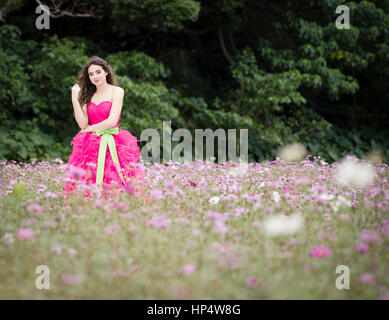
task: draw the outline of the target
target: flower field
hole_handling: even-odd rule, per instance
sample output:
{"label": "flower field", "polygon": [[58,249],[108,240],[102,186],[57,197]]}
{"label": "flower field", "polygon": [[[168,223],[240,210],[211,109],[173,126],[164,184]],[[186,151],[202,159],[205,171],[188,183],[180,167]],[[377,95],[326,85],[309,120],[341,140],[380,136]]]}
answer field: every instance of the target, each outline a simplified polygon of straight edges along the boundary
{"label": "flower field", "polygon": [[[61,159],[23,163],[4,160],[0,162],[0,299],[389,299],[389,166],[385,164],[369,165],[368,179],[361,174],[356,158],[349,156],[352,166],[344,167],[339,163],[329,164],[319,158],[308,157],[298,162],[289,162],[278,159],[270,162],[244,164],[229,162],[220,164],[204,161],[182,164],[176,163],[144,165],[145,180],[116,193],[113,198],[106,199],[92,186],[80,186],[80,192],[67,197],[63,193],[65,166]],[[38,266],[47,266],[49,287],[41,289],[37,284],[40,273]],[[83,192],[88,188],[93,198],[83,198]]]}

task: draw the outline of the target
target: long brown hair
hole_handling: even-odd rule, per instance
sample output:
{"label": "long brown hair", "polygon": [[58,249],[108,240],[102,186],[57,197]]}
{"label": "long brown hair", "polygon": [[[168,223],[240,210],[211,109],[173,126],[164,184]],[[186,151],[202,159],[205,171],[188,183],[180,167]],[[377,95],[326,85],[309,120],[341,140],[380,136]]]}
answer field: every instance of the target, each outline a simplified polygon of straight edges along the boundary
{"label": "long brown hair", "polygon": [[103,59],[97,56],[92,56],[94,57],[89,58],[86,64],[80,72],[77,80],[80,87],[80,92],[78,98],[81,108],[86,104],[87,105],[91,102],[91,98],[96,91],[96,86],[91,82],[89,78],[88,69],[92,64],[101,66],[108,74],[106,78],[107,83],[117,86],[117,82],[115,74],[111,66]]}

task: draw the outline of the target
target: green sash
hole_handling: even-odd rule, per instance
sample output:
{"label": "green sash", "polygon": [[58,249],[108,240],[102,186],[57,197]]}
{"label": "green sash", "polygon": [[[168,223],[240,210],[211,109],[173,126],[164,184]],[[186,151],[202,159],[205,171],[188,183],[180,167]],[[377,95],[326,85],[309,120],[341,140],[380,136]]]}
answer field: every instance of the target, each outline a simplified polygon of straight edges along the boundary
{"label": "green sash", "polygon": [[118,159],[116,147],[114,137],[113,139],[113,134],[119,134],[119,127],[115,127],[104,130],[98,130],[94,132],[96,135],[100,135],[101,137],[99,148],[98,160],[96,178],[96,183],[101,189],[104,175],[105,160],[106,156],[107,145],[108,145],[112,159],[115,165],[115,167],[123,183],[125,183],[122,173],[120,170],[120,164]]}

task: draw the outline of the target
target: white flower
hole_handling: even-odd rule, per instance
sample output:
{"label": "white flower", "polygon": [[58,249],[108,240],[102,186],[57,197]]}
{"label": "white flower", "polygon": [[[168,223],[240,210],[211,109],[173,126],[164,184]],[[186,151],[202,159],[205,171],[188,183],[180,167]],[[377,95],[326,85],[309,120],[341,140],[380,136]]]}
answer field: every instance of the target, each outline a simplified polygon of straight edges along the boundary
{"label": "white flower", "polygon": [[306,150],[305,146],[299,143],[291,143],[280,148],[278,152],[278,156],[281,160],[288,161],[292,161],[296,162],[300,161],[304,159],[307,151]]}
{"label": "white flower", "polygon": [[279,203],[280,199],[280,196],[278,192],[274,191],[273,192],[273,200],[277,203]]}
{"label": "white flower", "polygon": [[323,193],[322,195],[321,193],[319,197],[323,200],[332,200],[336,197],[332,194],[327,194]]}
{"label": "white flower", "polygon": [[373,182],[376,174],[375,169],[371,164],[359,162],[352,160],[347,159],[341,162],[337,169],[336,176],[337,183],[342,186],[358,188],[363,188]]}
{"label": "white flower", "polygon": [[264,180],[258,187],[258,189],[262,188],[265,184]]}
{"label": "white flower", "polygon": [[335,204],[331,202],[330,205],[335,213],[338,211],[338,203]]}
{"label": "white flower", "polygon": [[5,243],[10,244],[14,242],[14,239],[13,234],[9,233],[5,233],[2,238],[2,239]]}
{"label": "white flower", "polygon": [[245,175],[247,172],[248,168],[248,164],[246,162],[242,162],[239,164],[240,165],[229,170],[229,174],[232,176],[236,177],[241,175]]}
{"label": "white flower", "polygon": [[219,202],[220,198],[221,197],[215,196],[209,199],[209,201],[210,204],[217,204]]}
{"label": "white flower", "polygon": [[304,224],[304,219],[302,215],[298,214],[294,214],[290,216],[280,215],[275,215],[268,218],[264,221],[263,225],[266,236],[270,237],[282,235],[290,235],[296,233]]}
{"label": "white flower", "polygon": [[343,197],[344,196],[339,195],[337,196],[338,202],[337,200],[338,204],[344,204],[349,207],[350,207],[352,206],[352,202]]}

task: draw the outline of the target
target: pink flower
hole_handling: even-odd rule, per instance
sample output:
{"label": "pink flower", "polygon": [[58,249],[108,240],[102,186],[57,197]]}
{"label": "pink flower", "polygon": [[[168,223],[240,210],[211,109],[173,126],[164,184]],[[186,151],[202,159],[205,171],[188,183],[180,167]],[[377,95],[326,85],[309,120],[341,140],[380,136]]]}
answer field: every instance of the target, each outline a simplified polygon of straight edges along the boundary
{"label": "pink flower", "polygon": [[197,184],[189,180],[188,179],[189,184],[190,184],[194,187],[198,186],[197,185]]}
{"label": "pink flower", "polygon": [[166,216],[164,215],[161,215],[154,217],[151,219],[146,221],[146,225],[151,226],[153,226],[163,228],[169,228],[170,226],[170,220],[166,219]]}
{"label": "pink flower", "polygon": [[188,276],[186,275],[191,275],[195,270],[197,266],[195,265],[197,264],[187,264],[183,266],[182,266],[180,270],[180,273],[183,275]]}
{"label": "pink flower", "polygon": [[2,239],[6,244],[10,244],[13,243],[14,239],[13,238],[13,234],[10,233],[6,233],[2,238]]}
{"label": "pink flower", "polygon": [[30,204],[27,208],[28,211],[30,212],[34,212],[38,214],[38,215],[42,214],[43,210],[41,206],[37,204]]}
{"label": "pink flower", "polygon": [[371,231],[367,229],[363,229],[361,233],[360,232],[360,237],[361,241],[367,243],[380,244],[382,243],[382,239],[380,235],[377,232]]}
{"label": "pink flower", "polygon": [[94,206],[97,208],[101,208],[102,204],[102,201],[100,200],[95,200],[94,202]]}
{"label": "pink flower", "polygon": [[156,200],[161,200],[163,198],[163,194],[162,193],[159,189],[154,189],[150,191],[150,195]]}
{"label": "pink flower", "polygon": [[128,184],[125,184],[127,185],[123,185],[125,186],[123,187],[125,191],[131,195],[135,195],[135,189]]}
{"label": "pink flower", "polygon": [[372,274],[368,273],[365,273],[360,276],[360,281],[367,284],[372,284],[372,285],[376,284],[376,276]]}
{"label": "pink flower", "polygon": [[47,191],[44,196],[47,198],[55,199],[58,198],[58,195],[50,191]]}
{"label": "pink flower", "polygon": [[365,254],[369,252],[369,248],[368,245],[367,245],[363,243],[357,243],[355,246],[356,249],[362,253]]}
{"label": "pink flower", "polygon": [[45,228],[46,227],[56,228],[58,226],[57,222],[53,221],[45,221],[44,224]]}
{"label": "pink flower", "polygon": [[228,231],[228,227],[222,222],[224,221],[219,220],[215,220],[214,225],[217,233],[220,233],[218,234],[223,235],[227,233]]}
{"label": "pink flower", "polygon": [[83,276],[80,275],[76,275],[67,273],[63,273],[61,276],[62,281],[67,284],[74,285],[78,285],[84,282],[84,280]]}
{"label": "pink flower", "polygon": [[313,249],[309,252],[310,256],[314,258],[315,259],[321,258],[328,257],[332,255],[332,250],[329,249],[323,246],[319,246]]}
{"label": "pink flower", "polygon": [[200,234],[202,232],[198,229],[193,229],[192,232],[192,234],[196,236]]}
{"label": "pink flower", "polygon": [[259,221],[253,221],[253,226],[256,228],[261,228],[261,222]]}
{"label": "pink flower", "polygon": [[170,189],[173,191],[174,191],[178,188],[177,187],[173,182],[169,181],[168,181],[164,184],[165,188]]}
{"label": "pink flower", "polygon": [[319,231],[317,235],[317,239],[320,240],[328,239],[333,241],[337,241],[338,239],[335,233],[331,232],[327,233]]}
{"label": "pink flower", "polygon": [[20,228],[17,232],[18,237],[23,240],[29,239],[34,237],[34,235],[35,235],[33,230],[25,228]]}
{"label": "pink flower", "polygon": [[205,216],[211,218],[215,219],[216,220],[223,220],[225,217],[220,213],[216,211],[208,210],[207,212],[206,210]]}
{"label": "pink flower", "polygon": [[62,252],[62,248],[59,246],[52,246],[51,249],[51,251],[58,253],[56,254],[61,254]]}
{"label": "pink flower", "polygon": [[323,216],[323,220],[327,221],[330,220],[331,220],[331,214],[328,213]]}
{"label": "pink flower", "polygon": [[68,171],[69,175],[76,178],[77,179],[83,177],[86,173],[87,172],[83,169],[78,167],[72,166],[71,166]]}
{"label": "pink flower", "polygon": [[300,241],[297,239],[290,239],[290,242],[289,240],[288,245],[295,246],[300,245]]}
{"label": "pink flower", "polygon": [[127,209],[127,205],[125,203],[121,204],[122,203],[115,202],[113,206],[114,208],[119,210],[120,211],[125,211]]}
{"label": "pink flower", "polygon": [[285,253],[281,253],[279,256],[280,258],[285,259],[289,259],[293,257],[293,253],[291,252],[284,252]]}
{"label": "pink flower", "polygon": [[38,187],[37,192],[40,193],[47,190],[48,188],[46,185],[42,184],[38,184],[37,187]]}
{"label": "pink flower", "polygon": [[109,226],[105,228],[105,233],[110,234],[117,232],[120,228],[118,225],[113,225],[115,226]]}
{"label": "pink flower", "polygon": [[250,288],[254,288],[258,286],[260,283],[259,279],[255,276],[251,276],[246,279],[246,283]]}
{"label": "pink flower", "polygon": [[78,251],[77,250],[73,248],[69,248],[68,251],[68,253],[72,255],[76,255]]}
{"label": "pink flower", "polygon": [[132,275],[133,272],[140,268],[141,268],[142,265],[140,264],[130,267],[128,270],[118,270],[114,271],[113,276],[114,278],[121,277],[127,278]]}

